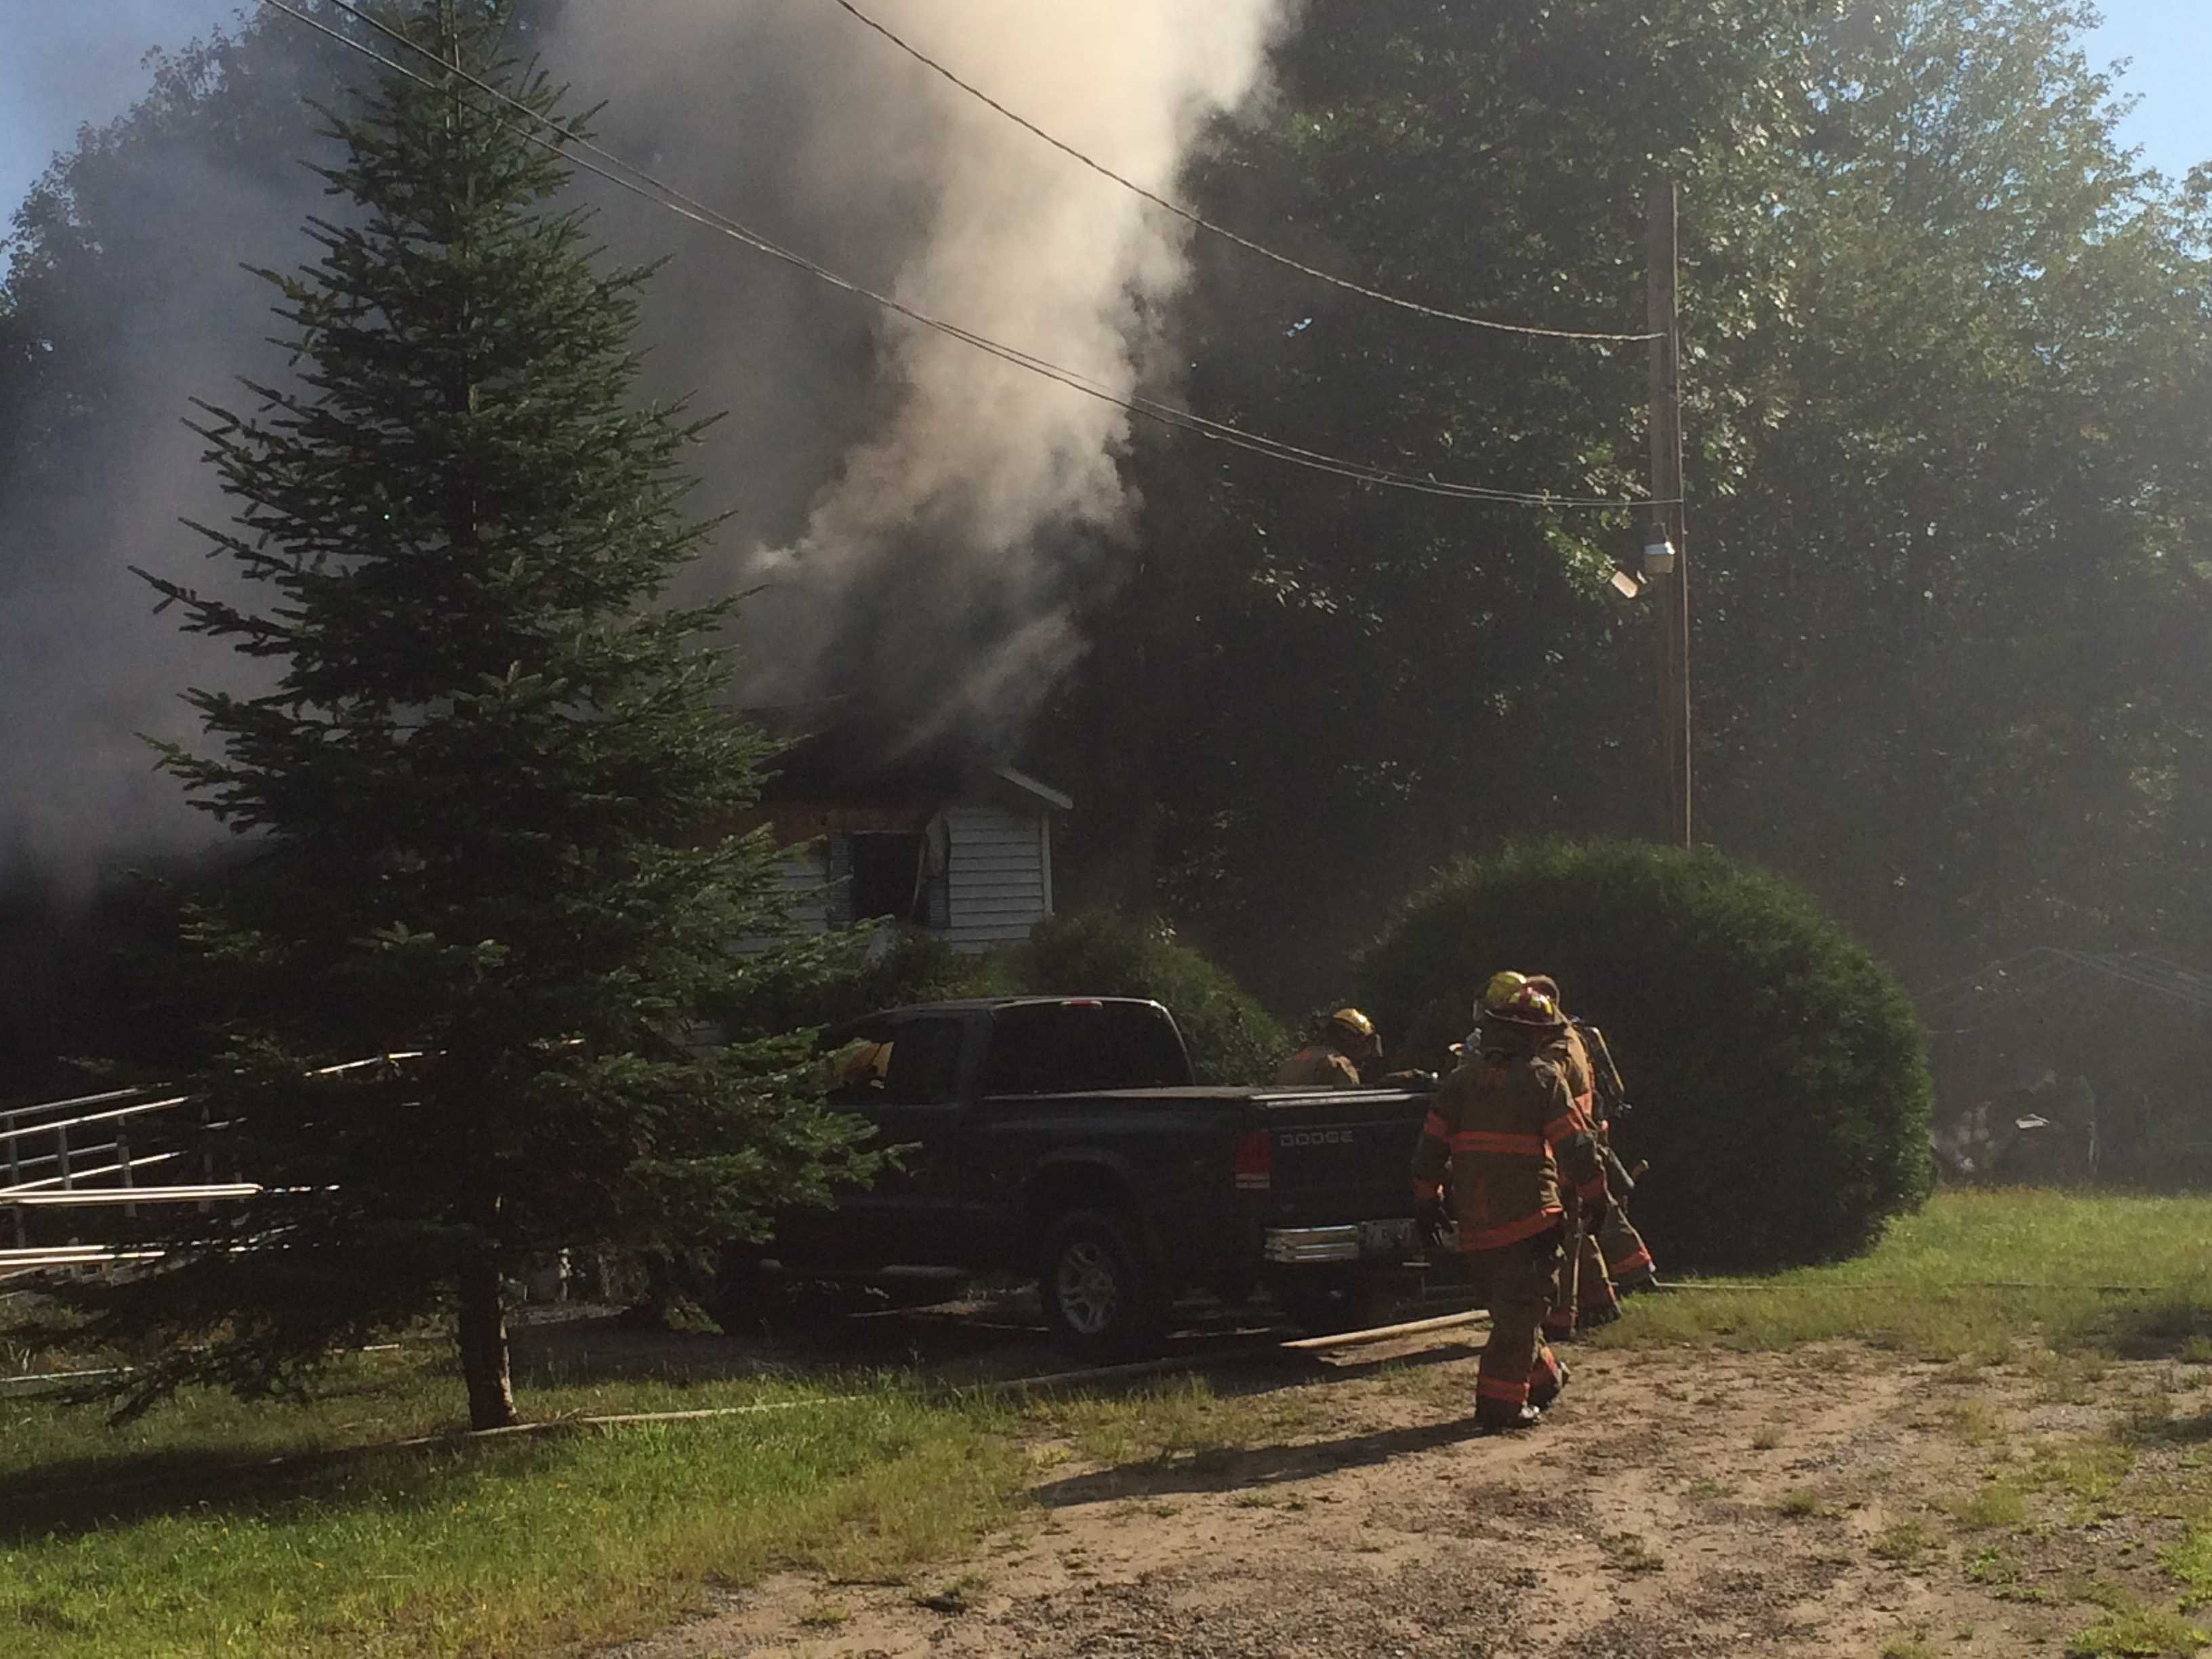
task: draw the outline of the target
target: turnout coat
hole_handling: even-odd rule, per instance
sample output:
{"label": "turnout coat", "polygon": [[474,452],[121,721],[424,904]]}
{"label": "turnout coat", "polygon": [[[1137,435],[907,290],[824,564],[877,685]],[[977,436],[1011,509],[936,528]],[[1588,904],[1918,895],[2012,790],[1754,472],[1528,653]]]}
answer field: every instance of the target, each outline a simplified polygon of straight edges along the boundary
{"label": "turnout coat", "polygon": [[1363,1084],[1357,1065],[1345,1054],[1323,1043],[1312,1043],[1297,1052],[1283,1063],[1274,1079],[1277,1087],[1358,1088]]}
{"label": "turnout coat", "polygon": [[1605,1197],[1604,1175],[1592,1134],[1557,1055],[1544,1051],[1555,1034],[1539,1030],[1486,1033],[1483,1049],[1444,1080],[1415,1149],[1413,1174],[1418,1195],[1433,1198],[1448,1174],[1461,1251],[1496,1250],[1540,1235],[1563,1222],[1562,1184],[1589,1201]]}

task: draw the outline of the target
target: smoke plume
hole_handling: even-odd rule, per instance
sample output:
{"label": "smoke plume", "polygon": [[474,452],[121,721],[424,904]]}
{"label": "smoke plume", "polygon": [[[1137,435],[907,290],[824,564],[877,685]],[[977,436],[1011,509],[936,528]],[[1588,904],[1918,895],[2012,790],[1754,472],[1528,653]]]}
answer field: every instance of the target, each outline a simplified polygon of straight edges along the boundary
{"label": "smoke plume", "polygon": [[[1130,436],[1125,413],[912,325],[583,176],[612,258],[675,256],[647,293],[650,393],[730,412],[698,451],[699,508],[732,514],[696,580],[754,591],[743,626],[744,693],[754,706],[845,698],[923,737],[953,731],[1004,743],[1080,650],[1072,608],[1111,575],[1135,505],[1120,465]],[[1186,273],[1180,225],[1026,136],[822,0],[568,0],[534,35],[546,69],[573,86],[571,107],[605,100],[600,142],[781,241],[912,305],[1079,371],[1120,394],[1165,380],[1157,318]],[[100,341],[111,419],[39,464],[0,474],[0,511],[25,540],[0,561],[0,857],[51,868],[151,851],[194,832],[132,732],[178,731],[177,690],[230,678],[224,653],[154,617],[122,570],[129,562],[198,574],[196,544],[173,518],[218,512],[194,439],[175,424],[191,392],[228,400],[234,374],[270,372],[265,293],[237,264],[298,263],[302,216],[328,209],[305,174],[270,173],[266,155],[191,153],[150,148],[121,168],[149,279],[141,310],[118,325],[113,293],[88,293],[69,326]],[[1151,185],[1167,188],[1202,125],[1255,96],[1285,0],[873,0],[883,22],[1076,146]],[[265,13],[259,26],[273,44],[293,25]]]}
{"label": "smoke plume", "polygon": [[[160,568],[204,590],[225,591],[231,580],[179,518],[219,523],[227,512],[200,440],[183,425],[195,396],[240,408],[239,375],[281,379],[284,358],[270,343],[269,289],[239,269],[242,258],[292,263],[300,218],[322,202],[301,169],[262,156],[249,165],[185,142],[103,146],[79,173],[76,210],[105,257],[82,258],[73,234],[49,240],[60,256],[49,271],[15,271],[24,345],[53,365],[44,376],[15,371],[0,417],[0,886],[19,894],[27,882],[71,900],[117,866],[192,854],[218,832],[156,767],[147,738],[191,742],[199,734],[179,693],[191,684],[244,684],[243,665],[230,653],[180,633],[130,566]],[[289,106],[311,83],[272,70]],[[305,150],[309,124],[302,112],[295,125]]]}
{"label": "smoke plume", "polygon": [[[723,556],[726,578],[760,590],[751,611],[749,690],[761,704],[848,696],[903,720],[918,738],[949,728],[1005,741],[1080,649],[1069,609],[1093,582],[1109,579],[1134,503],[1117,464],[1130,435],[1127,414],[843,295],[818,291],[728,245],[693,247],[661,284],[688,339],[712,339],[719,357],[702,401],[739,415],[708,477],[734,483],[741,534]],[[600,10],[574,13],[568,62],[625,64],[611,112],[680,172],[686,158],[721,157],[721,202],[753,224],[802,227],[784,237],[908,305],[1076,370],[1126,396],[1157,362],[1156,317],[1186,275],[1181,224],[1057,155],[827,3],[744,5],[694,0],[665,14],[649,53],[618,52],[627,25]],[[878,0],[874,15],[917,47],[1130,176],[1167,188],[1203,122],[1254,95],[1279,0]],[[774,473],[761,464],[765,447],[806,449]],[[758,373],[764,337],[775,337],[778,373]],[[766,306],[729,303],[736,293],[772,295]]]}

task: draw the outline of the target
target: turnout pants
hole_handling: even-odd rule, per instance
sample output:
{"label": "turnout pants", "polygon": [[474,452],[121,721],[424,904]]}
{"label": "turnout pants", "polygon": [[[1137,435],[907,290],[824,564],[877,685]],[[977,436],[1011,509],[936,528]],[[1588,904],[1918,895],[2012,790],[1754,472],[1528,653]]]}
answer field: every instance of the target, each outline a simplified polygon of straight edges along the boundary
{"label": "turnout pants", "polygon": [[1647,1280],[1656,1274],[1652,1255],[1639,1233],[1627,1218],[1620,1203],[1613,1203],[1597,1237],[1605,1266],[1614,1285],[1627,1284],[1632,1289],[1638,1288],[1638,1281]]}
{"label": "turnout pants", "polygon": [[1568,1235],[1557,1288],[1542,1322],[1547,1340],[1561,1340],[1571,1338],[1580,1323],[1589,1322],[1594,1314],[1601,1324],[1619,1303],[1601,1237],[1586,1225],[1572,1206],[1568,1213]]}
{"label": "turnout pants", "polygon": [[1557,1390],[1560,1376],[1555,1358],[1541,1336],[1540,1326],[1558,1291],[1565,1246],[1565,1228],[1557,1228],[1521,1243],[1497,1249],[1468,1253],[1470,1276],[1481,1291],[1492,1323],[1480,1363],[1476,1393],[1478,1416],[1508,1416],[1530,1402],[1543,1405]]}

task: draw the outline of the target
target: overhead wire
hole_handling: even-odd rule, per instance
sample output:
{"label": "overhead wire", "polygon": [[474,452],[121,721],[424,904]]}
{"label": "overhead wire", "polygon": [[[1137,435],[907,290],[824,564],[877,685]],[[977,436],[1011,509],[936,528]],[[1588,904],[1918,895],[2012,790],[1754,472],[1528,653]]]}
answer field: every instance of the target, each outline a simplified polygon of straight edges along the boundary
{"label": "overhead wire", "polygon": [[1326,271],[1262,244],[1137,182],[1082,151],[1013,110],[910,43],[849,0],[831,0],[840,9],[933,73],[1076,162],[1196,228],[1308,277],[1373,301],[1431,319],[1470,327],[1518,335],[1592,343],[1647,343],[1661,337],[1656,332],[1616,332],[1575,330],[1512,323],[1431,306]]}
{"label": "overhead wire", "polygon": [[[488,110],[495,123],[618,188],[947,337],[1137,416],[1273,459],[1371,485],[1447,498],[1558,508],[1626,509],[1667,504],[1649,497],[1574,495],[1481,485],[1406,472],[1296,446],[1133,392],[1119,394],[1092,377],[920,309],[830,269],[696,198],[472,74],[345,0],[326,0],[333,7],[438,65],[440,69],[561,136],[556,143]],[[416,84],[441,93],[447,89],[283,0],[262,0],[265,4]],[[580,149],[634,176],[627,179],[574,153]]]}

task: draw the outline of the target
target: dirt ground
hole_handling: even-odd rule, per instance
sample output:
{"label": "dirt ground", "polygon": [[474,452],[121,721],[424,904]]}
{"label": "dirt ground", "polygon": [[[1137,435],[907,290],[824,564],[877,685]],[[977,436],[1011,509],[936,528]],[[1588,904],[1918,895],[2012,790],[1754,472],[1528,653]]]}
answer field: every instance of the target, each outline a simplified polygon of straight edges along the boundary
{"label": "dirt ground", "polygon": [[[2155,1534],[2081,1498],[2095,1488],[2051,1473],[2050,1457],[2108,1438],[2118,1403],[2203,1388],[2197,1367],[2121,1366],[2072,1404],[2031,1365],[1960,1371],[1849,1346],[1764,1354],[1571,1351],[1573,1382],[1540,1430],[1506,1438],[1478,1437],[1468,1417],[1474,1351],[1462,1332],[1349,1355],[1294,1377],[1250,1382],[1285,1430],[1232,1447],[1088,1463],[1068,1439],[1039,1440],[1034,1511],[969,1562],[906,1583],[838,1583],[790,1574],[726,1597],[713,1613],[622,1653],[622,1659],[705,1659],[705,1656],[1128,1656],[1558,1655],[1563,1659],[1656,1659],[1659,1655],[2054,1655],[2100,1613],[2083,1597],[2157,1596]],[[1963,1500],[1998,1480],[2028,1493],[2033,1512],[1960,1513]],[[2108,1577],[2094,1590],[2080,1583],[2088,1558]]]}

